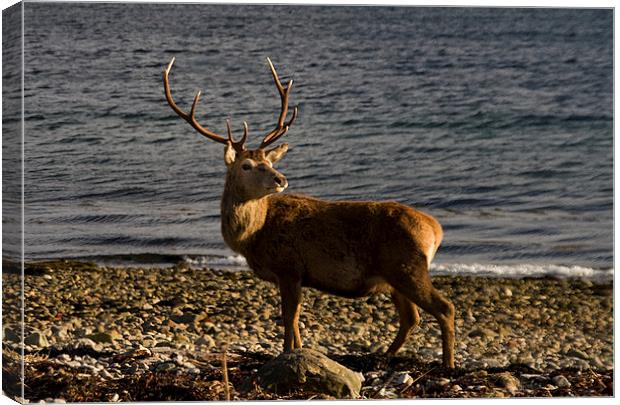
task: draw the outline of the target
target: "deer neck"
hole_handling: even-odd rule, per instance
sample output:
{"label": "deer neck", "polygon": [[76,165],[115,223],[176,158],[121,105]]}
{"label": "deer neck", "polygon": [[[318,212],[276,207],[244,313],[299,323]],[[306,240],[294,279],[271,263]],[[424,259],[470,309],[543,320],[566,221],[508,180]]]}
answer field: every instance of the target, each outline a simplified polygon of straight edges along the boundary
{"label": "deer neck", "polygon": [[232,250],[239,253],[244,254],[248,245],[252,242],[253,238],[262,228],[266,221],[268,204],[268,196],[256,199],[244,199],[229,178],[227,179],[221,203],[221,223],[222,233],[225,241]]}

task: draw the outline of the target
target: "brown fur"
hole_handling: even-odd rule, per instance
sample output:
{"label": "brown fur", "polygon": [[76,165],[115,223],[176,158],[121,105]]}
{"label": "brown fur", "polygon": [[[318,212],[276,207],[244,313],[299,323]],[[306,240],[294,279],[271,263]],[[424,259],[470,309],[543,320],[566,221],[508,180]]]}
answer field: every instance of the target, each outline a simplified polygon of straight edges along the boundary
{"label": "brown fur", "polygon": [[[446,367],[454,367],[454,307],[432,285],[428,271],[430,263],[442,240],[442,228],[434,218],[410,207],[396,202],[332,202],[294,194],[278,194],[273,190],[264,189],[265,182],[282,175],[275,170],[267,156],[270,151],[259,150],[233,153],[235,160],[229,158],[226,184],[222,200],[222,233],[228,245],[246,258],[249,266],[259,277],[278,284],[281,293],[285,335],[285,352],[302,346],[297,323],[301,306],[301,287],[312,287],[322,291],[347,297],[359,297],[380,291],[390,293],[399,313],[400,329],[388,352],[395,353],[404,343],[409,331],[419,323],[418,306],[431,313],[441,326],[443,345],[443,362]],[[243,170],[241,165],[249,159],[258,165],[251,170]],[[229,145],[226,153],[232,153]]]}

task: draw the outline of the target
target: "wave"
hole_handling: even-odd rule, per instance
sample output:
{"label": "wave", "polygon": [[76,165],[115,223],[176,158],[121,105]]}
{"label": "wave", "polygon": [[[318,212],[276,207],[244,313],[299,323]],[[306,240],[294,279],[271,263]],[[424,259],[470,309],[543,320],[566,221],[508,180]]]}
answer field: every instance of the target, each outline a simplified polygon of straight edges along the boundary
{"label": "wave", "polygon": [[193,267],[198,267],[233,268],[250,270],[244,257],[240,255],[230,255],[228,256],[184,256],[183,259],[189,265]]}
{"label": "wave", "polygon": [[[581,278],[599,282],[605,282],[613,280],[613,268],[602,269],[580,266],[571,266],[551,264],[520,264],[500,265],[475,263],[471,264],[455,263],[447,264],[431,264],[431,274],[439,275],[503,278],[524,278],[528,277],[541,278],[545,277],[566,278]],[[232,255],[228,256],[202,256],[184,257],[184,262],[193,267],[232,268],[236,269],[249,270],[245,258],[240,255]]]}
{"label": "wave", "polygon": [[529,277],[540,278],[544,277],[567,278],[582,278],[600,282],[604,282],[613,280],[613,268],[601,269],[579,266],[572,266],[548,264],[517,264],[505,265],[483,264],[478,263],[466,264],[452,263],[454,264],[435,264],[431,266],[431,272],[436,275],[446,275],[484,277],[513,278],[522,278]]}

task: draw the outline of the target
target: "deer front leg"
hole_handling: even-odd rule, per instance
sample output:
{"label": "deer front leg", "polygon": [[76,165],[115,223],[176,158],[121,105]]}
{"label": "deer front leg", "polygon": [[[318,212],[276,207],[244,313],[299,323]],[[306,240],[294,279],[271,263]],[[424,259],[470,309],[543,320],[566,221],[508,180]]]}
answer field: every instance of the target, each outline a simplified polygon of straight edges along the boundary
{"label": "deer front leg", "polygon": [[289,352],[296,348],[302,347],[298,323],[301,307],[301,281],[285,279],[279,279],[279,286],[281,298],[282,312],[282,317],[284,325],[284,352]]}

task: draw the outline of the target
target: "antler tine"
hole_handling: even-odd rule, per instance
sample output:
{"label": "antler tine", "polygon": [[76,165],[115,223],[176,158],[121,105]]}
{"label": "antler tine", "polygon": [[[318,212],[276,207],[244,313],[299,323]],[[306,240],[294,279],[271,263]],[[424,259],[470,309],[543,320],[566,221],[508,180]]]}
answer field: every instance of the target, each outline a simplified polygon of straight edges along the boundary
{"label": "antler tine", "polygon": [[235,150],[239,152],[246,149],[245,147],[245,143],[247,139],[248,133],[248,126],[246,121],[243,122],[244,126],[244,132],[240,141],[235,141],[232,135],[232,132],[229,119],[226,119],[227,130],[228,134],[228,140],[232,145],[235,149]]}
{"label": "antler tine", "polygon": [[295,120],[298,114],[298,106],[294,107],[292,116],[288,123],[280,129],[277,128],[271,132],[266,136],[261,144],[261,148],[265,147],[271,144],[287,133],[289,129]]}
{"label": "antler tine", "polygon": [[[196,120],[195,115],[196,108],[201,94],[199,90],[194,98],[191,109],[190,114],[188,114],[178,107],[172,96],[169,81],[169,75],[176,58],[173,57],[163,72],[163,80],[166,99],[171,108],[182,118],[201,134],[206,137],[216,142],[225,144],[229,141],[227,139],[204,127]],[[243,142],[246,137],[244,135]]]}
{"label": "antler tine", "polygon": [[261,144],[260,148],[263,148],[269,145],[286,133],[297,117],[298,109],[299,108],[295,107],[291,118],[288,123],[284,124],[288,110],[288,98],[293,84],[293,80],[289,81],[286,87],[283,86],[273,64],[269,58],[267,58],[268,63],[276,86],[281,98],[281,112],[275,129],[268,133],[264,138]]}

